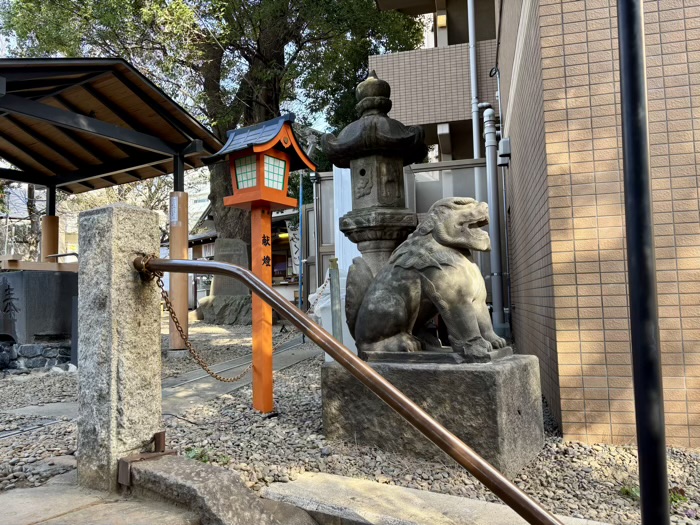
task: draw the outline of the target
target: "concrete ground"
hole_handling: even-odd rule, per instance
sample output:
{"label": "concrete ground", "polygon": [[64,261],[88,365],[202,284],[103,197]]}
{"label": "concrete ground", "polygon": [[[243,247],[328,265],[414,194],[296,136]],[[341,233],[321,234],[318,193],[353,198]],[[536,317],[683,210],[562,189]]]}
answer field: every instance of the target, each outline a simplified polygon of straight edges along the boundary
{"label": "concrete ground", "polygon": [[[505,505],[373,482],[359,479],[320,473],[306,473],[290,483],[275,483],[263,489],[262,497],[297,506],[307,511],[322,525],[340,524],[367,525],[527,525],[526,521]],[[607,525],[601,522],[558,516],[563,525]]]}
{"label": "concrete ground", "polygon": [[52,478],[46,485],[37,488],[25,489],[18,489],[0,494],[0,522],[11,525],[199,525],[199,518],[189,511],[161,502],[128,499],[100,492],[82,489],[77,486],[76,471]]}

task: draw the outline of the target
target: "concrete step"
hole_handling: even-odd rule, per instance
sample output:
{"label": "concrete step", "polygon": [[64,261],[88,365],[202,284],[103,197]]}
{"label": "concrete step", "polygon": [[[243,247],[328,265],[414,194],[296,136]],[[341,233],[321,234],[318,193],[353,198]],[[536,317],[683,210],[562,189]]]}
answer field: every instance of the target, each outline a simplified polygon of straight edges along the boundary
{"label": "concrete step", "polygon": [[[378,483],[371,481],[320,473],[305,473],[292,482],[273,484],[263,489],[262,494],[264,498],[293,505],[305,510],[321,525],[527,525],[527,522],[506,506],[493,503]],[[558,517],[566,525],[606,525],[594,521],[565,517]]]}
{"label": "concrete step", "polygon": [[125,499],[118,496],[79,488],[75,483],[74,472],[66,476],[68,482],[62,483],[61,476],[52,479],[53,483],[35,488],[13,490],[0,494],[0,523],[18,525],[201,525],[198,516],[187,510],[162,502]]}

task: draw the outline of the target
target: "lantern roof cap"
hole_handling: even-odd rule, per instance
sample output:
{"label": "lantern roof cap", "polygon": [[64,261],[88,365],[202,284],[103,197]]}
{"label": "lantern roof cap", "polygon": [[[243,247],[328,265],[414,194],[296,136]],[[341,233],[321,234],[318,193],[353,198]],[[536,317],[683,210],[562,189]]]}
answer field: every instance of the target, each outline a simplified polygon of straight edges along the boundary
{"label": "lantern roof cap", "polygon": [[223,148],[213,155],[204,159],[205,164],[210,164],[220,161],[229,154],[252,148],[256,153],[271,149],[278,149],[287,152],[291,157],[290,171],[308,168],[314,170],[316,169],[315,165],[304,153],[299,146],[291,126],[295,119],[294,113],[289,113],[258,124],[227,131],[227,141]]}
{"label": "lantern roof cap", "polygon": [[357,111],[360,117],[341,130],[337,137],[329,133],[321,136],[321,147],[332,163],[340,168],[349,168],[352,160],[375,155],[398,158],[406,165],[421,161],[427,154],[428,149],[424,142],[424,130],[419,126],[407,126],[387,115],[392,108],[390,85],[384,80],[378,78],[375,71],[371,71],[367,78],[356,87]]}

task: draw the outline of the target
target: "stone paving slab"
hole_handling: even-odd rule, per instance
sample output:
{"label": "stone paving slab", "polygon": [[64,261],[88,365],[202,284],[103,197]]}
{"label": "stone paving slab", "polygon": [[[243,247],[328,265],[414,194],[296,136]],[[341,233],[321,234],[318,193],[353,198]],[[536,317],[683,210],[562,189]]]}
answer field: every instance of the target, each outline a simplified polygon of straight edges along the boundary
{"label": "stone paving slab", "polygon": [[[263,489],[261,495],[266,498],[300,507],[308,512],[322,525],[516,525],[527,525],[526,521],[505,505],[378,483],[371,481],[320,473],[306,473],[299,476],[297,480],[287,483],[275,483]],[[564,525],[606,525],[595,521],[558,516]]]}
{"label": "stone paving slab", "polygon": [[41,405],[32,405],[14,409],[2,411],[5,413],[20,415],[46,417],[44,418],[55,419],[66,417],[72,419],[77,418],[78,412],[78,402],[60,402],[58,403],[52,403]]}
{"label": "stone paving slab", "polygon": [[[163,389],[171,388],[184,383],[205,379],[209,379],[209,376],[200,368],[174,377],[169,377],[162,380]],[[243,364],[246,366],[250,363],[252,354],[246,354],[223,362],[211,365],[210,368],[215,372],[225,375],[228,373],[232,374],[239,373],[243,369],[228,370],[229,368]],[[291,347],[301,346],[302,340],[300,336],[279,346],[277,350],[279,352],[283,351]]]}
{"label": "stone paving slab", "polygon": [[98,492],[81,489],[73,484],[56,484],[34,488],[13,490],[0,495],[0,523],[16,525],[192,525],[199,525],[199,519],[189,511],[160,502],[128,500]]}

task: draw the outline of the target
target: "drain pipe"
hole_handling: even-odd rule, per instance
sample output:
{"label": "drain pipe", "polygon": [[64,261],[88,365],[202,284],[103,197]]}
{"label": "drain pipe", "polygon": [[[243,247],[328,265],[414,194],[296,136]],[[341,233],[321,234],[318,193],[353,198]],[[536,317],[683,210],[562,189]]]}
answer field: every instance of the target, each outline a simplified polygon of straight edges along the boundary
{"label": "drain pipe", "polygon": [[498,142],[495,121],[495,111],[490,107],[484,111],[484,130],[486,157],[486,166],[488,186],[489,220],[489,232],[491,240],[490,262],[491,268],[491,294],[493,310],[492,321],[494,329],[499,336],[505,336],[502,281],[501,250],[500,244],[501,236],[498,190],[497,157]]}
{"label": "drain pipe", "polygon": [[[504,310],[506,322],[512,334],[512,306],[511,291],[510,268],[508,207],[506,176],[506,166],[501,164],[499,160],[501,184],[503,196],[504,229],[505,251],[505,262],[506,266],[505,270],[506,304]],[[504,138],[504,125],[502,109],[501,89],[500,82],[500,70],[497,65],[490,70],[489,77],[496,76],[497,86],[497,92],[496,96],[498,101],[500,131],[499,136],[499,140]],[[500,18],[499,20],[499,28],[500,26]]]}
{"label": "drain pipe", "polygon": [[[468,28],[470,75],[471,97],[472,128],[473,142],[473,159],[481,159],[481,145],[480,116],[478,92],[477,56],[476,47],[476,31],[475,0],[468,0]],[[483,202],[486,197],[485,193],[483,168],[475,167],[474,170],[475,192],[475,197],[478,202]],[[483,255],[480,251],[475,254],[479,268],[483,268]]]}

